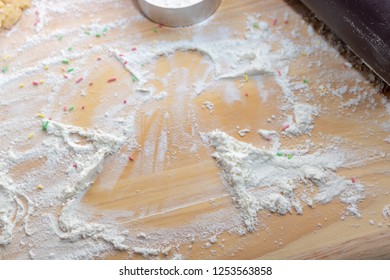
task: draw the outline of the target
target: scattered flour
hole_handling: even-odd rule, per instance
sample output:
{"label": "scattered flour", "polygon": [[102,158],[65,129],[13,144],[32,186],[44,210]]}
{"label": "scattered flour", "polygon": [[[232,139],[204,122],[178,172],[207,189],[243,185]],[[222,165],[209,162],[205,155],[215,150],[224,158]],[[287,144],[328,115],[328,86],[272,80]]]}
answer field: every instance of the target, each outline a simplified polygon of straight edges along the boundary
{"label": "scattered flour", "polygon": [[213,103],[209,101],[205,101],[204,103],[203,101],[203,106],[207,108],[210,112],[211,113],[212,113],[214,109],[214,105]]}
{"label": "scattered flour", "polygon": [[318,152],[313,154],[297,155],[289,159],[285,157],[279,157],[273,152],[256,148],[251,145],[236,140],[223,132],[216,130],[207,134],[210,143],[216,150],[213,156],[218,162],[226,180],[233,191],[242,215],[243,220],[250,231],[256,228],[258,211],[266,210],[283,215],[289,213],[294,209],[298,214],[302,214],[303,210],[301,202],[295,191],[299,181],[304,187],[303,192],[309,195],[310,189],[316,187],[319,192],[311,198],[318,203],[327,203],[338,196],[341,202],[345,203],[350,213],[359,216],[359,212],[356,204],[364,197],[362,185],[337,175],[334,170],[342,166],[344,160],[341,151],[326,151],[322,153]]}
{"label": "scattered flour", "polygon": [[[120,32],[132,23],[144,20],[142,16],[116,18],[111,20],[96,18],[81,26],[69,26],[53,31],[47,28],[57,17],[66,15],[70,11],[77,16],[83,15],[82,6],[92,3],[95,8],[99,6],[124,9],[128,7],[128,2],[101,0],[63,1],[52,5],[51,0],[33,1],[33,8],[40,13],[26,12],[26,17],[39,19],[34,26],[35,34],[30,34],[17,48],[9,48],[9,44],[1,44],[0,54],[17,58],[8,72],[0,75],[0,105],[9,115],[24,116],[16,121],[6,119],[0,123],[0,128],[3,133],[0,138],[5,144],[0,147],[0,247],[5,254],[20,254],[20,258],[55,259],[86,259],[97,258],[114,249],[133,252],[147,258],[171,254],[173,244],[179,240],[189,241],[195,238],[203,238],[213,244],[218,240],[209,234],[233,229],[244,234],[242,220],[250,231],[256,228],[258,211],[270,211],[283,215],[295,211],[302,215],[304,204],[313,207],[317,203],[326,203],[338,197],[352,215],[360,216],[356,205],[364,197],[363,186],[337,175],[336,170],[343,167],[345,160],[342,151],[329,149],[310,154],[301,150],[282,150],[278,132],[271,130],[257,130],[261,136],[272,143],[272,150],[259,149],[237,140],[218,130],[208,133],[207,139],[215,149],[213,156],[218,163],[240,211],[242,219],[225,209],[214,216],[200,217],[186,229],[160,229],[156,235],[144,229],[134,229],[133,236],[118,223],[119,218],[141,219],[143,214],[133,218],[131,211],[118,213],[104,211],[98,213],[82,204],[83,197],[112,158],[117,159],[119,175],[127,161],[123,159],[122,150],[130,152],[138,147],[135,138],[135,112],[150,101],[165,102],[169,94],[165,91],[159,91],[148,83],[155,78],[154,70],[148,67],[162,56],[168,56],[181,51],[193,51],[202,54],[206,62],[212,65],[192,87],[183,87],[193,99],[207,88],[221,82],[225,85],[222,98],[229,105],[241,101],[241,90],[234,85],[237,80],[270,77],[280,86],[285,103],[280,105],[289,126],[282,134],[293,136],[312,133],[314,117],[320,113],[318,107],[298,102],[295,92],[308,92],[306,85],[294,84],[289,74],[289,62],[307,49],[277,32],[260,16],[247,16],[245,33],[234,37],[228,28],[223,32],[205,35],[202,24],[193,28],[193,34],[171,41],[161,36],[158,41],[143,41],[139,34],[129,37],[108,37],[111,30]],[[97,110],[93,123],[95,129],[86,130],[76,126],[66,125],[61,120],[64,114],[57,109],[68,104],[71,96],[87,97],[86,88],[72,86],[65,96],[60,94],[67,86],[66,81],[89,76],[96,71],[96,64],[89,68],[90,58],[103,57],[110,60],[110,55],[130,73],[129,91],[124,98],[129,106],[117,106]],[[27,77],[40,77],[46,81],[38,87],[45,95],[32,95],[28,87],[20,90],[20,94],[13,94],[16,89]],[[168,153],[168,130],[163,129],[158,139],[158,152],[150,154],[161,164]],[[66,79],[43,67],[57,68],[65,57],[70,60],[77,70]],[[14,174],[13,169],[28,161],[44,161],[42,165],[25,174]],[[66,42],[66,49],[41,55],[41,46],[53,41]],[[372,97],[375,92],[369,92],[362,96],[357,96],[343,103],[341,108],[357,105]],[[41,132],[42,122],[32,117],[38,111],[59,121],[50,121],[46,133]],[[354,91],[345,85],[335,90],[326,85],[323,89],[341,98]],[[156,3],[178,7],[194,4],[199,0],[175,1],[149,0]],[[27,53],[37,53],[37,63],[30,63],[29,59],[22,56]],[[144,154],[157,145],[153,139],[143,147]],[[215,104],[207,101],[202,104],[212,113]],[[198,123],[193,117],[193,130],[190,139],[197,133]],[[88,33],[102,35],[97,44]],[[329,50],[329,45],[320,42],[320,49]],[[387,205],[382,211],[387,218],[390,211]],[[183,259],[182,255],[174,253],[173,259]],[[265,103],[272,92],[261,97]],[[250,130],[240,130],[239,135],[244,136]],[[277,49],[271,48],[274,43],[281,44]],[[80,46],[69,52],[68,46]],[[31,132],[31,139],[27,140],[26,131]],[[201,144],[192,144],[195,152]],[[112,96],[101,98],[103,104]],[[129,46],[138,46],[134,52]],[[185,230],[190,237],[183,238]],[[314,36],[314,30],[308,29],[309,33]],[[123,96],[119,91],[114,97]],[[232,224],[227,224],[228,215]]]}
{"label": "scattered flour", "polygon": [[390,204],[385,206],[384,207],[382,210],[382,214],[385,220],[386,219],[390,219]]}
{"label": "scattered flour", "polygon": [[293,117],[289,116],[284,125],[289,127],[285,129],[286,134],[297,136],[302,134],[306,134],[310,135],[313,128],[313,117],[318,116],[319,112],[317,108],[308,104],[300,103],[296,103],[294,106],[294,114],[295,122],[293,122],[292,118]]}

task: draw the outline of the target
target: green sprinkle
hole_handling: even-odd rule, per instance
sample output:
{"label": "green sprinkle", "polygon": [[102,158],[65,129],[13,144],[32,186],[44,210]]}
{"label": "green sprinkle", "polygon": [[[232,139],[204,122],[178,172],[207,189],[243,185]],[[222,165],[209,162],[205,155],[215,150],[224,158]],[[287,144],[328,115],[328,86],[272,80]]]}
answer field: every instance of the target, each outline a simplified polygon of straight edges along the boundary
{"label": "green sprinkle", "polygon": [[156,33],[158,33],[158,32],[157,28],[153,28],[152,31]]}
{"label": "green sprinkle", "polygon": [[102,32],[105,33],[108,31],[107,27],[105,27]]}
{"label": "green sprinkle", "polygon": [[138,81],[138,79],[133,73],[132,78],[133,83],[134,82]]}
{"label": "green sprinkle", "polygon": [[286,157],[289,159],[290,159],[294,156],[291,154],[290,154]]}
{"label": "green sprinkle", "polygon": [[73,111],[74,110],[74,106],[71,106],[68,111]]}
{"label": "green sprinkle", "polygon": [[70,47],[69,46],[68,51],[72,51],[73,49],[74,48]]}
{"label": "green sprinkle", "polygon": [[83,32],[87,35],[91,35],[91,33],[87,31]]}
{"label": "green sprinkle", "polygon": [[9,67],[8,65],[6,66],[2,69],[2,73],[6,73],[8,71]]}
{"label": "green sprinkle", "polygon": [[69,60],[65,59],[63,59],[62,62],[64,64],[69,64]]}
{"label": "green sprinkle", "polygon": [[56,38],[60,41],[62,41],[63,37],[63,35],[60,35]]}
{"label": "green sprinkle", "polygon": [[102,37],[101,36],[101,34],[96,34],[95,36],[98,38]]}
{"label": "green sprinkle", "polygon": [[306,79],[304,79],[303,82],[304,84],[308,84],[308,80]]}
{"label": "green sprinkle", "polygon": [[46,121],[42,126],[42,131],[47,131],[47,126],[48,128],[49,121]]}
{"label": "green sprinkle", "polygon": [[278,152],[277,155],[277,156],[281,157],[279,156],[283,156],[284,155],[280,152]]}
{"label": "green sprinkle", "polygon": [[71,68],[66,71],[69,73],[74,71],[74,68]]}
{"label": "green sprinkle", "polygon": [[259,28],[258,22],[257,24],[255,21],[255,24],[254,22],[252,26],[255,28]]}

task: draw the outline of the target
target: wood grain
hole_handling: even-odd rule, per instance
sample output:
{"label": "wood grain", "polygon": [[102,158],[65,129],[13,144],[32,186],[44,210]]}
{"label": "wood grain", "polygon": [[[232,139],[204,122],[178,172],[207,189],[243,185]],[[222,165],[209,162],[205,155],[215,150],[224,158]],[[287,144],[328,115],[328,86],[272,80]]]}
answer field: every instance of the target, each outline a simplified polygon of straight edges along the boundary
{"label": "wood grain", "polygon": [[[264,86],[260,89],[252,79],[241,88],[242,100],[228,105],[223,98],[224,80],[192,100],[186,92],[177,92],[174,84],[163,86],[160,82],[166,74],[186,70],[191,78],[188,82],[189,87],[207,68],[202,55],[194,52],[178,52],[167,57],[160,57],[155,64],[157,79],[153,82],[158,89],[176,93],[161,101],[149,103],[136,112],[136,139],[141,148],[132,155],[134,159],[118,174],[115,165],[118,155],[108,158],[104,165],[104,169],[83,199],[85,205],[94,207],[98,211],[131,211],[134,215],[131,219],[122,218],[120,223],[131,231],[160,232],[173,232],[197,224],[201,236],[202,220],[208,219],[213,226],[226,220],[227,226],[236,224],[239,219],[239,211],[231,199],[228,188],[221,178],[221,173],[216,163],[210,156],[213,151],[211,147],[199,145],[196,153],[191,152],[189,139],[195,143],[201,143],[200,135],[193,133],[195,117],[199,131],[209,131],[218,128],[240,140],[260,147],[269,145],[254,132],[260,128],[280,131],[280,124],[266,121],[272,115],[281,116],[279,107],[284,101],[279,87],[271,77],[264,77]],[[319,205],[313,208],[304,207],[304,215],[289,214],[284,216],[259,212],[260,225],[257,231],[240,235],[227,230],[218,237],[217,243],[206,246],[207,240],[199,238],[191,242],[179,242],[177,250],[189,259],[390,259],[390,221],[384,220],[381,214],[383,206],[390,203],[389,158],[390,146],[382,140],[387,136],[381,125],[389,119],[385,107],[380,101],[384,94],[378,93],[373,96],[378,104],[375,109],[367,108],[367,101],[350,109],[340,109],[341,99],[330,94],[323,96],[317,95],[311,102],[321,107],[321,115],[316,120],[312,136],[301,136],[296,139],[284,138],[283,142],[286,147],[293,147],[297,143],[310,138],[317,144],[329,144],[323,135],[336,136],[348,140],[349,147],[363,153],[375,149],[385,152],[385,157],[374,156],[361,166],[356,163],[338,171],[341,176],[355,177],[366,186],[367,196],[359,205],[362,213],[362,218],[347,217],[342,221],[344,206],[336,200],[326,205]],[[308,18],[309,12],[299,1],[268,0],[264,1],[244,1],[224,0],[215,17],[216,24],[205,27],[205,32],[210,32],[219,27],[230,28],[242,34],[245,30],[245,14],[261,13],[261,17],[271,25],[274,18],[280,19],[277,28],[297,44],[307,42],[307,27],[313,22]],[[318,92],[318,86],[326,82],[334,88],[341,87],[349,77],[351,86],[357,77],[367,82],[359,90],[361,95],[375,87],[375,83],[368,81],[367,73],[358,69],[344,69],[348,56],[323,52],[309,56],[302,55],[290,63],[290,75],[295,79],[308,78],[311,92]],[[114,75],[120,81],[129,79],[129,74],[113,58],[106,58],[89,79],[94,81],[93,86],[87,87],[88,101],[79,96],[67,101],[78,108],[85,104],[87,111],[78,110],[63,117],[62,122],[93,129],[93,119],[102,107],[100,100],[109,92],[118,92],[119,97],[103,105],[111,106],[129,94],[126,82],[107,85],[106,80]],[[177,38],[176,30],[160,29],[158,34],[153,32],[154,24],[143,20],[121,31],[123,36],[136,32],[140,34],[140,44],[153,41]],[[129,10],[119,10],[112,6],[104,10],[103,20],[113,19],[117,15],[132,17],[139,13],[133,1]],[[162,163],[158,156],[159,152],[158,139],[165,130],[168,146]],[[130,258],[127,252],[113,252],[103,258],[114,259]],[[246,137],[239,137],[236,126],[253,130]],[[212,102],[216,109],[211,113],[202,106],[205,100]],[[309,67],[310,61],[322,60],[322,66],[314,69]],[[14,173],[29,171],[33,166],[27,163]],[[301,36],[294,38],[290,36],[293,28],[300,29]],[[263,89],[269,92],[266,102],[258,93]],[[283,20],[286,11],[289,15],[289,23],[284,25]],[[71,88],[63,88],[63,94],[58,98],[63,98]],[[71,25],[81,24],[82,19],[76,19]],[[15,42],[21,39],[22,34],[16,34]],[[101,44],[114,38],[102,38]],[[147,149],[153,150],[152,156],[146,153]],[[58,20],[51,27],[62,25]],[[375,221],[375,227],[369,224],[370,219]],[[97,63],[95,57],[91,57],[91,63]],[[39,51],[34,60],[40,60]],[[323,35],[315,34],[320,40]],[[346,94],[345,99],[353,96]]]}

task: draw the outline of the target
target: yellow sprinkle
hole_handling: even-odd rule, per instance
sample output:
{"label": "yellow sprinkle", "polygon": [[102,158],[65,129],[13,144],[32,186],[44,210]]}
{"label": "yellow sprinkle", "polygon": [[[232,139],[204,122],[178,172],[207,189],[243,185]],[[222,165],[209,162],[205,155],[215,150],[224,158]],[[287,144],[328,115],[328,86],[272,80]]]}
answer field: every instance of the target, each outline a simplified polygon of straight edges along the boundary
{"label": "yellow sprinkle", "polygon": [[247,74],[244,74],[244,81],[247,82],[249,78]]}
{"label": "yellow sprinkle", "polygon": [[40,80],[41,85],[42,84],[46,81],[42,79],[43,80]]}
{"label": "yellow sprinkle", "polygon": [[3,57],[3,61],[7,60],[8,59],[12,57],[8,55],[7,55]]}
{"label": "yellow sprinkle", "polygon": [[24,83],[20,83],[19,86],[19,88],[24,88],[25,84],[24,86]]}
{"label": "yellow sprinkle", "polygon": [[44,188],[42,185],[38,185],[37,187],[40,191],[41,190]]}
{"label": "yellow sprinkle", "polygon": [[45,118],[45,115],[41,113],[40,113],[36,115],[38,116],[37,117],[41,118]]}
{"label": "yellow sprinkle", "polygon": [[32,139],[34,137],[34,133],[30,133],[28,136],[28,139]]}
{"label": "yellow sprinkle", "polygon": [[49,68],[49,66],[45,65],[44,68],[46,70],[50,69]]}
{"label": "yellow sprinkle", "polygon": [[308,55],[307,52],[302,52],[302,55],[307,56]]}

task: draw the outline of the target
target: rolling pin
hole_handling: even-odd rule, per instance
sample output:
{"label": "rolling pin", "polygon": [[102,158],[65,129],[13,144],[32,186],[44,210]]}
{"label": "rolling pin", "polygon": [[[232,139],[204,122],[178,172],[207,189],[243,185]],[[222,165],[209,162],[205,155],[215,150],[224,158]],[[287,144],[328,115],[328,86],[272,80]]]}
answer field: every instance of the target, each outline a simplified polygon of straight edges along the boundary
{"label": "rolling pin", "polygon": [[355,53],[379,76],[390,86],[390,0],[301,0],[305,5],[315,13],[317,17],[330,27],[349,47]]}

